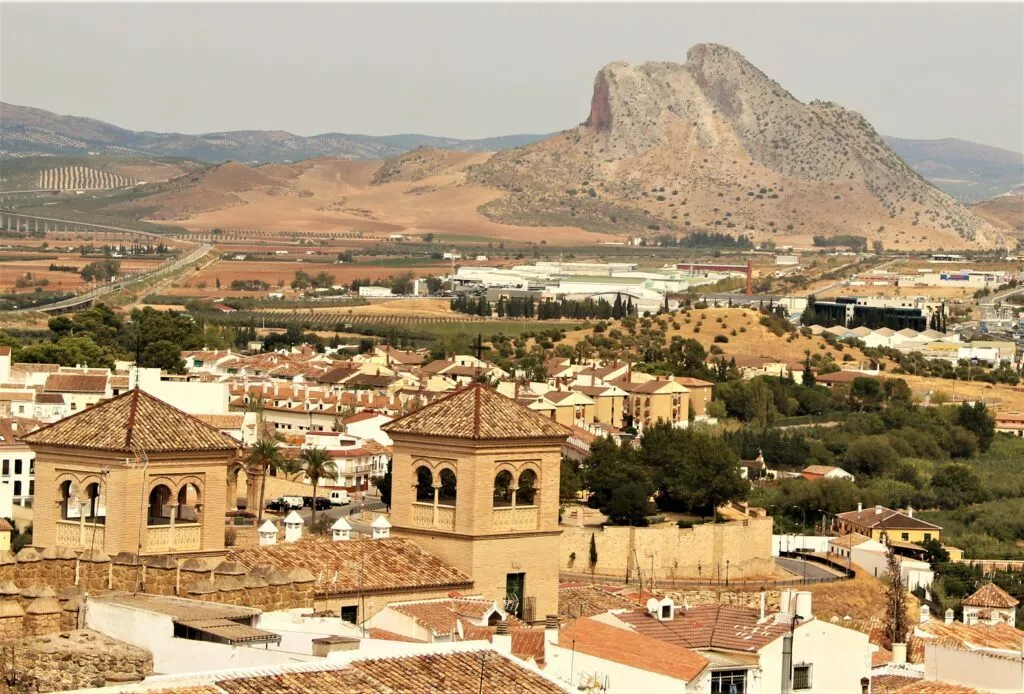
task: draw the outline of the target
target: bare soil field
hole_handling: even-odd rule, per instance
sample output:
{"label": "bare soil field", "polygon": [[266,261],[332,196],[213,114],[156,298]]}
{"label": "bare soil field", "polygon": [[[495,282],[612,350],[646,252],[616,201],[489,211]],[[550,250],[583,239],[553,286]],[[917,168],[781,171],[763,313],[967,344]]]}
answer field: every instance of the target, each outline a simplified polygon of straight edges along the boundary
{"label": "bare soil field", "polygon": [[151,219],[174,219],[191,229],[237,229],[305,231],[346,233],[362,232],[378,236],[399,233],[416,236],[431,233],[440,239],[532,241],[558,245],[579,245],[618,240],[613,236],[593,233],[572,227],[530,227],[498,224],[485,217],[476,209],[504,194],[499,190],[477,185],[465,185],[464,167],[487,160],[487,153],[454,158],[451,166],[420,180],[371,184],[381,162],[318,159],[293,165],[282,164],[253,170],[239,165],[223,165],[214,176],[206,176],[200,186],[187,192],[177,191],[148,198],[144,204],[160,206]]}
{"label": "bare soil field", "polygon": [[[49,259],[25,261],[6,261],[0,255],[0,291],[33,292],[33,287],[16,289],[14,285],[17,279],[28,273],[32,274],[33,279],[39,280],[46,279],[50,283],[43,289],[47,291],[62,290],[77,290],[86,284],[78,273],[47,270],[51,263],[74,267],[80,269],[95,258],[83,258],[78,255],[63,255],[56,259]],[[122,273],[134,273],[157,266],[163,261],[157,260],[141,260],[121,259]]]}
{"label": "bare soil field", "polygon": [[[306,262],[274,262],[228,261],[221,260],[167,289],[167,294],[178,296],[204,296],[214,294],[221,296],[249,296],[263,292],[230,291],[230,285],[233,280],[260,279],[270,284],[275,291],[279,285],[287,288],[293,280],[297,271],[303,271],[314,275],[323,272],[333,275],[337,284],[346,284],[356,279],[376,279],[409,272],[418,277],[445,273],[451,265],[443,262],[411,266],[376,267],[365,265],[346,265]],[[216,283],[219,278],[222,288],[216,289]]]}
{"label": "bare soil field", "polygon": [[880,286],[866,285],[864,286],[856,286],[840,287],[825,293],[816,294],[818,299],[832,298],[838,296],[876,296],[897,298],[898,297],[921,297],[940,299],[963,299],[972,297],[976,290],[972,288],[948,287],[897,287],[892,285]]}
{"label": "bare soil field", "polygon": [[[401,299],[376,301],[366,305],[340,308],[334,307],[303,309],[303,312],[322,313],[342,313],[356,315],[388,316],[392,315],[409,316],[433,316],[453,314],[448,299],[422,298]],[[270,312],[294,312],[294,309],[271,309]]]}

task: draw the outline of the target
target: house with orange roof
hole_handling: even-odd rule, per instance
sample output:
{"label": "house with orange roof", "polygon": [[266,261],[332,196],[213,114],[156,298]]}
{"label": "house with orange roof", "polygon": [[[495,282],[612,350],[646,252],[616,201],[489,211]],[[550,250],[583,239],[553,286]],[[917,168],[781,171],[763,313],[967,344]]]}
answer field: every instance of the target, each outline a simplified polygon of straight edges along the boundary
{"label": "house with orange roof", "polygon": [[1002,588],[991,582],[986,584],[962,601],[964,621],[968,623],[976,622],[990,624],[1005,623],[1014,628],[1016,621],[1016,609],[1020,602]]}

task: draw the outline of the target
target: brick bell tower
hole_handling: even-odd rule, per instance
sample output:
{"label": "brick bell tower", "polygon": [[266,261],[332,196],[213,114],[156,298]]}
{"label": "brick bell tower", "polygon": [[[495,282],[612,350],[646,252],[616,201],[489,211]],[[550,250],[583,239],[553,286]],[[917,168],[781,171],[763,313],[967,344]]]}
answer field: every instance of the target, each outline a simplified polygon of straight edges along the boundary
{"label": "brick bell tower", "polygon": [[503,604],[508,611],[527,621],[542,621],[545,615],[558,613],[559,533],[558,515],[561,448],[569,433],[568,429],[486,386],[473,383],[383,427],[393,440],[392,533],[412,538],[424,548],[472,577],[477,591]]}

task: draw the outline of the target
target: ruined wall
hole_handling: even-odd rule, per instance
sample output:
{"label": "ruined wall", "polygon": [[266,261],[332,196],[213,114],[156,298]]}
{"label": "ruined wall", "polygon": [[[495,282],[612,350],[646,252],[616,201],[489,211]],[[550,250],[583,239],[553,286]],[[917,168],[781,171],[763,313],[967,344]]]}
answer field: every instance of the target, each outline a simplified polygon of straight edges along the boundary
{"label": "ruined wall", "polygon": [[153,673],[153,659],[149,652],[89,630],[77,630],[58,634],[23,638],[0,645],[0,668],[6,681],[14,680],[28,691],[45,692],[108,686],[139,681]]}
{"label": "ruined wall", "polygon": [[[685,529],[668,524],[645,528],[623,527],[584,527],[564,526],[560,544],[561,571],[633,578],[638,564],[646,580],[653,573],[655,580],[725,578],[727,565],[730,579],[747,580],[771,576],[774,568],[771,552],[772,519],[752,519],[714,524],[704,524]],[[598,559],[594,568],[589,563],[591,536],[595,541]]]}

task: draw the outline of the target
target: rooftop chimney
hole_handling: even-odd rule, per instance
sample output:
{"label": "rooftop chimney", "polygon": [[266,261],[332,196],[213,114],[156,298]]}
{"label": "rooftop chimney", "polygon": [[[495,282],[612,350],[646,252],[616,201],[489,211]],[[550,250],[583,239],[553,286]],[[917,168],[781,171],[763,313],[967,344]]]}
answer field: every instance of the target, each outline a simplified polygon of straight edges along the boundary
{"label": "rooftop chimney", "polygon": [[944,623],[948,625],[953,623],[954,619],[954,611],[952,608],[948,608],[944,614]]}
{"label": "rooftop chimney", "polygon": [[963,616],[963,620],[965,624],[969,626],[973,626],[977,624],[978,620],[977,614],[974,612],[969,612],[965,611]]}
{"label": "rooftop chimney", "polygon": [[913,518],[914,516],[914,510],[908,503],[906,514],[909,518]]}
{"label": "rooftop chimney", "polygon": [[859,512],[863,511],[863,504],[862,502],[858,502],[858,504],[857,511]]}
{"label": "rooftop chimney", "polygon": [[552,652],[552,647],[557,646],[559,638],[559,630],[558,615],[548,615],[545,616],[544,635],[544,655],[546,662],[551,663],[553,655]]}
{"label": "rooftop chimney", "polygon": [[335,635],[331,635],[312,639],[312,655],[319,657],[325,657],[330,653],[337,651],[358,650],[360,643],[359,638],[346,637]]}
{"label": "rooftop chimney", "polygon": [[920,622],[922,623],[927,622],[930,618],[930,607],[926,604],[922,604],[920,607]]}
{"label": "rooftop chimney", "polygon": [[492,638],[492,644],[495,650],[502,653],[511,655],[512,649],[512,638],[509,632],[509,628],[507,619],[503,619],[497,624],[495,633]]}
{"label": "rooftop chimney", "polygon": [[881,505],[876,505],[875,508],[875,515],[881,515],[883,508]]}
{"label": "rooftop chimney", "polygon": [[302,535],[302,529],[305,521],[294,510],[284,519],[285,533],[284,542],[291,543],[298,541]]}
{"label": "rooftop chimney", "polygon": [[897,665],[907,664],[907,643],[892,643],[892,664]]}

